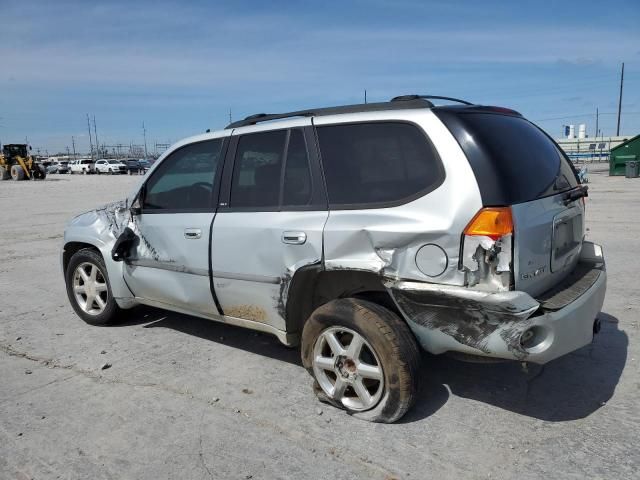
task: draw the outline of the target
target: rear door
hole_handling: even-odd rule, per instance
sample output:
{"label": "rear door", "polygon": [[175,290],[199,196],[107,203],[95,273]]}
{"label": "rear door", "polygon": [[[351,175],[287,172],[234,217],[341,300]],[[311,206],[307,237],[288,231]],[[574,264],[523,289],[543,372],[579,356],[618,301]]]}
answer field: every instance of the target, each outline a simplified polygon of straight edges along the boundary
{"label": "rear door", "polygon": [[299,267],[322,262],[322,231],[328,215],[309,119],[295,121],[296,127],[285,129],[234,134],[230,146],[218,211],[213,227],[212,244],[212,271],[216,294],[225,315],[268,324],[280,330],[286,330],[285,311],[289,281]]}
{"label": "rear door", "polygon": [[218,313],[210,286],[209,267],[209,243],[211,227],[214,217],[223,158],[227,142],[223,137],[185,145],[169,154],[152,173],[144,185],[141,196],[142,212],[133,218],[139,241],[131,258],[126,261],[124,274],[127,284],[137,298],[146,303],[159,306],[175,307],[189,312]]}
{"label": "rear door", "polygon": [[514,224],[514,254],[513,263],[515,288],[536,295],[552,287],[572,271],[578,260],[584,235],[584,203],[582,199],[571,200],[568,193],[579,188],[579,183],[570,160],[547,134],[530,122],[518,115],[474,109],[443,109],[435,109],[437,114],[458,140],[470,163],[477,179],[484,206],[511,206]]}

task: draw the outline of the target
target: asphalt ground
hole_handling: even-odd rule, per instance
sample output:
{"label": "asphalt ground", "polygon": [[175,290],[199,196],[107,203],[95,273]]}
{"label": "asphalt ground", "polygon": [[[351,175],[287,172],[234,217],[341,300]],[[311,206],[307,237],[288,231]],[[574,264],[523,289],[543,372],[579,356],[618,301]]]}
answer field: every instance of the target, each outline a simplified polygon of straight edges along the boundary
{"label": "asphalt ground", "polygon": [[317,402],[297,350],[284,347],[274,337],[204,320],[149,308],[134,308],[117,327],[92,327],[81,322],[67,302],[59,258],[65,222],[75,214],[125,196],[138,177],[76,176],[53,175],[43,182],[0,182],[0,447],[0,479],[184,479],[361,478],[387,480],[396,478],[517,479],[560,478],[640,479],[640,385],[639,364],[640,263],[637,246],[640,235],[640,180],[606,176],[592,167],[587,212],[588,239],[604,245],[608,271],[608,292],[601,317],[603,329],[591,345],[543,366],[512,364],[468,364],[446,357],[424,356],[421,391],[416,406],[397,425],[368,424]]}

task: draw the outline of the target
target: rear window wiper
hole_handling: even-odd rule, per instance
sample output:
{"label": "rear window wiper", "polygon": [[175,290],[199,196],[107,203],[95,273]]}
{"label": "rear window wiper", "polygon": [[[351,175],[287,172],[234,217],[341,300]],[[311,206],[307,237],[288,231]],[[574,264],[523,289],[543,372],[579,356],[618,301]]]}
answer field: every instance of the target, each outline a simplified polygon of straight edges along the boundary
{"label": "rear window wiper", "polygon": [[565,206],[581,198],[588,197],[588,186],[584,185],[580,185],[566,193],[563,199]]}

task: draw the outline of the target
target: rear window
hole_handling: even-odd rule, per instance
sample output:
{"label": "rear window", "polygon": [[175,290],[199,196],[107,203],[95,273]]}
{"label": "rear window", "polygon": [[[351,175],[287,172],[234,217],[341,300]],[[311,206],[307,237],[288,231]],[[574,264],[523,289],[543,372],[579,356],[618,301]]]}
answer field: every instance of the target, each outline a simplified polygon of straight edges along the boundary
{"label": "rear window", "polygon": [[562,192],[575,187],[578,183],[573,166],[553,140],[540,129],[522,117],[490,113],[447,112],[443,110],[436,112],[456,138],[466,155],[477,179],[485,206],[518,204]]}
{"label": "rear window", "polygon": [[442,165],[436,152],[423,131],[413,124],[396,122],[367,123],[321,126],[317,128],[323,167],[325,175],[330,206],[334,208],[362,207],[367,208],[389,206],[409,201],[434,189],[443,182],[444,176]]}

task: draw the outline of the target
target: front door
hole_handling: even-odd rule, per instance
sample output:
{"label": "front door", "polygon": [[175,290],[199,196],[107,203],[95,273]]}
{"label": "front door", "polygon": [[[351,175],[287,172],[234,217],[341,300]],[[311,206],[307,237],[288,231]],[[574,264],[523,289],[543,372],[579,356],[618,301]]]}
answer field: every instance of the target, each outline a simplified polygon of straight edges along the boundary
{"label": "front door", "polygon": [[219,209],[213,226],[212,245],[212,265],[215,291],[225,315],[268,324],[279,330],[285,331],[285,308],[288,283],[299,267],[322,262],[322,234],[328,213],[309,119],[299,120],[300,127],[271,131],[262,131],[232,136],[229,152],[230,165],[225,171]]}
{"label": "front door", "polygon": [[141,192],[141,214],[133,216],[134,230],[139,238],[136,246],[125,266],[125,280],[136,297],[144,303],[177,308],[189,312],[218,313],[210,287],[209,272],[209,242],[211,227],[215,214],[215,206],[217,199],[217,186],[224,155],[225,142],[223,137],[185,145],[170,153],[150,175]]}

